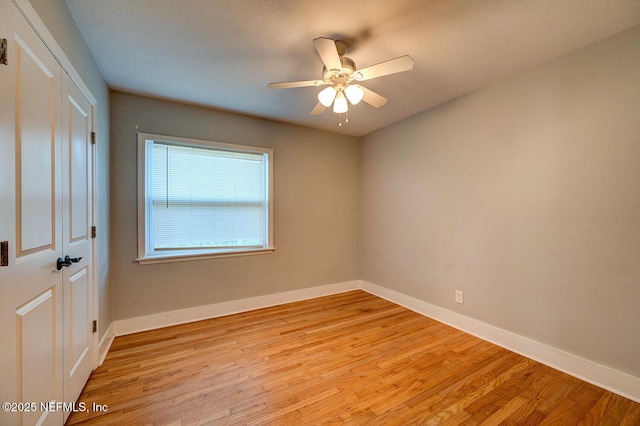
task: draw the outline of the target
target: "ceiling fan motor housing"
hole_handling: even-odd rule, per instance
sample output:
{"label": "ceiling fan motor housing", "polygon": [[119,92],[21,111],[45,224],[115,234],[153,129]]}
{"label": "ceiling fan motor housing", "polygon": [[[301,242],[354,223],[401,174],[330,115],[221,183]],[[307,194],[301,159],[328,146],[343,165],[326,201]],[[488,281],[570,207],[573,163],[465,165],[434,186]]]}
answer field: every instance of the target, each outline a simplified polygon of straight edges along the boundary
{"label": "ceiling fan motor housing", "polygon": [[333,77],[343,77],[350,78],[356,70],[356,63],[350,58],[344,56],[340,56],[341,66],[342,64],[342,70],[338,73],[334,72],[336,71],[327,70],[326,66],[323,66],[323,79],[327,82],[331,82]]}

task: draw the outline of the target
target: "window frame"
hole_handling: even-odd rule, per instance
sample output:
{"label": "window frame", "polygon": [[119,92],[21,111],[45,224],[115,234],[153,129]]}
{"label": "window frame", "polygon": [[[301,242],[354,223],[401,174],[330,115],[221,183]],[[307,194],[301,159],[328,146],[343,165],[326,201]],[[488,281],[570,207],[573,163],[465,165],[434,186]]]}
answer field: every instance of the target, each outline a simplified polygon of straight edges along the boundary
{"label": "window frame", "polygon": [[[273,150],[268,148],[224,143],[212,141],[138,132],[137,137],[137,195],[138,257],[134,260],[141,264],[148,264],[187,261],[203,259],[264,254],[274,253],[275,249],[273,242]],[[266,200],[267,205],[266,212],[265,230],[266,236],[264,246],[256,248],[214,248],[169,250],[163,249],[159,251],[153,249],[148,238],[151,234],[152,221],[150,219],[149,197],[150,189],[150,179],[148,179],[148,146],[154,142],[161,142],[174,145],[189,146],[197,148],[213,148],[230,151],[238,152],[259,153],[265,155],[267,177]]]}

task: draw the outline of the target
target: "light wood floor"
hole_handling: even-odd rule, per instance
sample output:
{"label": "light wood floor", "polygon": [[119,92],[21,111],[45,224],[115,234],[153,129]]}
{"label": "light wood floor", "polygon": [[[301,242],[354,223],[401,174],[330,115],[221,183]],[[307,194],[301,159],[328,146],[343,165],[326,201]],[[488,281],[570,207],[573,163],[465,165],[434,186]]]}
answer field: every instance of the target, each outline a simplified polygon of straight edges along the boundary
{"label": "light wood floor", "polygon": [[546,424],[569,425],[577,424],[640,425],[640,404],[616,395],[361,291],[347,293],[116,338],[103,365],[94,372],[79,399],[90,407],[93,402],[109,406],[108,413],[73,413],[67,424],[135,425],[266,424],[299,425],[324,424]]}

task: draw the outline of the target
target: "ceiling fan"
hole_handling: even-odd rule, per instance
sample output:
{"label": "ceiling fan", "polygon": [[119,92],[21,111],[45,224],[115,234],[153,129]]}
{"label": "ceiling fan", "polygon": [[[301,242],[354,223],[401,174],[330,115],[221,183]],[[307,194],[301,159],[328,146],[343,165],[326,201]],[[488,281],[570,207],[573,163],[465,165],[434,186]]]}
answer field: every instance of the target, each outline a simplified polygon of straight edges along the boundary
{"label": "ceiling fan", "polygon": [[334,113],[344,113],[348,111],[348,105],[347,100],[353,105],[363,101],[377,108],[381,107],[387,102],[386,98],[358,84],[360,82],[412,69],[415,61],[407,55],[376,64],[362,69],[357,69],[356,64],[352,59],[344,56],[348,46],[345,41],[320,37],[312,41],[324,65],[322,72],[323,78],[319,80],[312,80],[269,83],[268,87],[272,89],[283,89],[288,88],[328,86],[317,94],[319,102],[311,112],[312,115],[322,114],[332,104]]}

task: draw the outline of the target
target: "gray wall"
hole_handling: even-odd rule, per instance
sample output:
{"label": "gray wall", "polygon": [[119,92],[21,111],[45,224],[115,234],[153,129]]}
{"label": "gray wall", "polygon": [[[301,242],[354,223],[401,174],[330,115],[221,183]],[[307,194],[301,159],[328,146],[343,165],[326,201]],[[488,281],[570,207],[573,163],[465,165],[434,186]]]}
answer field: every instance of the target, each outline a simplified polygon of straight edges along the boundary
{"label": "gray wall", "polygon": [[110,249],[109,186],[109,90],[96,64],[72,18],[64,0],[30,0],[31,4],[45,24],[97,101],[97,114],[95,126],[97,133],[97,196],[98,224],[98,263],[99,337],[103,336],[112,320],[111,313],[110,264],[109,253]]}
{"label": "gray wall", "polygon": [[[365,137],[362,143],[362,275],[363,279],[640,377],[640,141],[640,26],[535,69],[440,106]],[[464,290],[464,305],[454,303],[454,290]]]}
{"label": "gray wall", "polygon": [[[353,280],[360,278],[359,140],[355,138],[234,114],[116,92],[112,92],[111,102],[112,238],[113,319],[122,319],[172,310]],[[163,264],[141,265],[133,261],[137,257],[136,157],[136,125],[139,131],[237,144],[274,148],[274,254],[248,256]]]}

